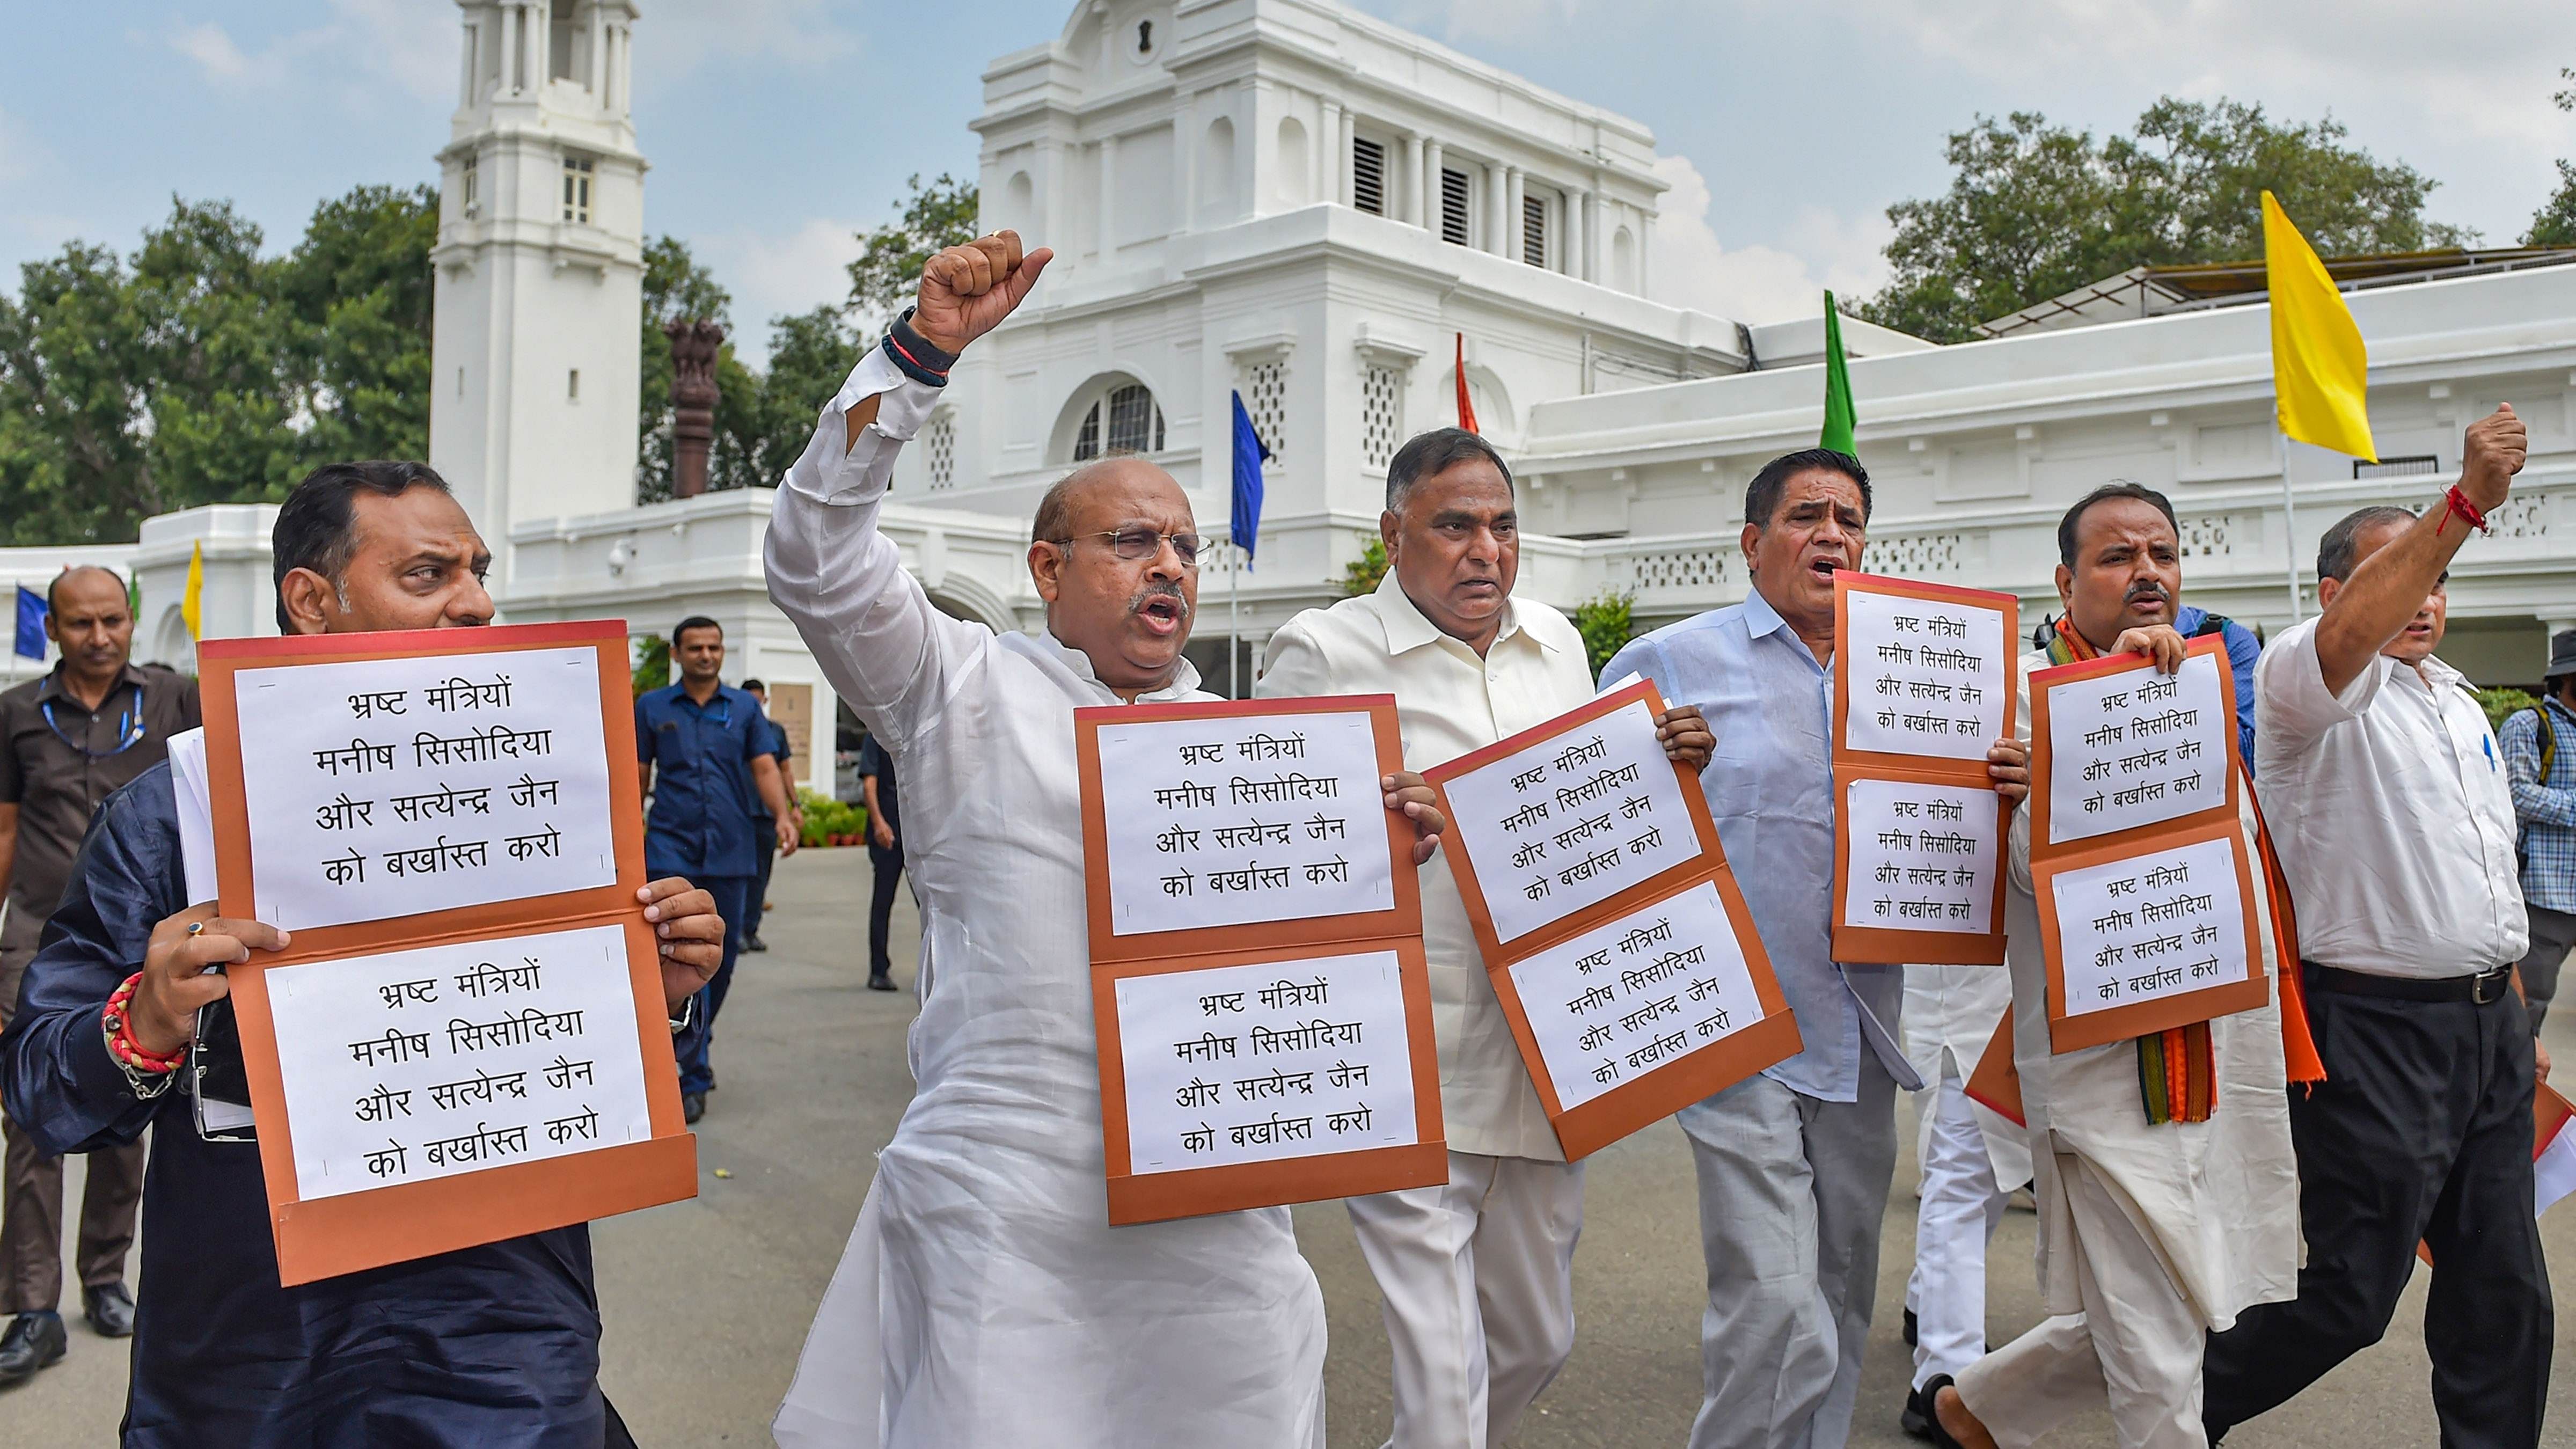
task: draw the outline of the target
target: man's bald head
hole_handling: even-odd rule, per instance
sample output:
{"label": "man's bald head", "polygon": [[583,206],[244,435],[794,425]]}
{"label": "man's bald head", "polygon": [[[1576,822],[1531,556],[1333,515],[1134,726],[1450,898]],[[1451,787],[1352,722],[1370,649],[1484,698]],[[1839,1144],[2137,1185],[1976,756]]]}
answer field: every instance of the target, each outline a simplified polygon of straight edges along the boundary
{"label": "man's bald head", "polygon": [[1086,655],[1101,682],[1128,697],[1164,687],[1177,669],[1194,610],[1198,577],[1196,527],[1188,496],[1166,471],[1141,458],[1121,457],[1088,464],[1049,488],[1035,513],[1028,563],[1056,639]]}
{"label": "man's bald head", "polygon": [[49,583],[46,596],[48,613],[60,613],[63,607],[62,592],[66,586],[77,582],[89,585],[92,590],[102,587],[112,588],[121,599],[127,595],[127,582],[107,567],[92,565],[72,565],[64,569]]}

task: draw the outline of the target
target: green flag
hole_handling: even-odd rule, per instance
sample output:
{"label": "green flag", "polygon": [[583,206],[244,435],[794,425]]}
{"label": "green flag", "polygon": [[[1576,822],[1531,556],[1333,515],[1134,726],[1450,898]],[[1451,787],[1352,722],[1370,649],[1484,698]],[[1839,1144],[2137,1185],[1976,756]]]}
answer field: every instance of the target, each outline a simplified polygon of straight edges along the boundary
{"label": "green flag", "polygon": [[1832,292],[1824,293],[1826,393],[1820,447],[1856,457],[1855,414],[1836,308]]}

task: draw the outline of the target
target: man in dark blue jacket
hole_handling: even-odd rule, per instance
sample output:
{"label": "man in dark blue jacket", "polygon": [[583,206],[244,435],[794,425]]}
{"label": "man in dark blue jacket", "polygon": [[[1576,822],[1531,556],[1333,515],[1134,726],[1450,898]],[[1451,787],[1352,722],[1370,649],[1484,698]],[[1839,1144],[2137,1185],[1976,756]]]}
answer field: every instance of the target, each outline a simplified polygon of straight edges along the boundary
{"label": "man in dark blue jacket", "polygon": [[[7,1113],[53,1154],[131,1142],[154,1125],[144,1196],[140,1291],[123,1443],[127,1449],[425,1446],[591,1449],[630,1443],[598,1388],[599,1319],[587,1229],[579,1225],[281,1289],[258,1147],[201,1137],[182,1071],[155,1073],[112,1056],[102,1018],[112,993],[134,981],[127,1025],[137,1045],[158,1056],[184,1047],[197,1012],[226,998],[224,966],[285,944],[282,932],[189,903],[173,775],[165,762],[106,798],[84,841],[71,884],[27,970],[18,1012],[0,1046]],[[281,508],[273,540],[281,627],[291,634],[485,625],[494,609],[481,581],[490,555],[442,480],[418,463],[329,464],[306,479]],[[723,925],[706,893],[669,878],[642,890],[662,944],[665,1002],[676,1017],[718,962]]]}

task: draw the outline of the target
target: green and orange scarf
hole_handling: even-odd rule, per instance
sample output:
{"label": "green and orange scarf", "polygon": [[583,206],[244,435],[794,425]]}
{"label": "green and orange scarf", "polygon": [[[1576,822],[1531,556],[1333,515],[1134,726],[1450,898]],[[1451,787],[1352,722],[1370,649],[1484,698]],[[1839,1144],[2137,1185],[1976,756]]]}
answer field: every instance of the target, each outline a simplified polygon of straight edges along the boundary
{"label": "green and orange scarf", "polygon": [[[2214,1113],[2217,1091],[2210,1025],[2204,1020],[2137,1039],[2142,1099],[2149,1124],[2207,1121]],[[2326,1077],[2313,1043],[2304,1006],[2291,899],[2258,804],[2255,808],[2257,843],[2273,914],[2286,1075],[2288,1082],[2312,1086]],[[2066,664],[2099,657],[2099,652],[2063,621],[2051,621],[2046,651],[2052,664]],[[2208,615],[2190,638],[2219,635],[2229,624],[2222,616]],[[2252,780],[2247,772],[2241,782],[2251,802]]]}

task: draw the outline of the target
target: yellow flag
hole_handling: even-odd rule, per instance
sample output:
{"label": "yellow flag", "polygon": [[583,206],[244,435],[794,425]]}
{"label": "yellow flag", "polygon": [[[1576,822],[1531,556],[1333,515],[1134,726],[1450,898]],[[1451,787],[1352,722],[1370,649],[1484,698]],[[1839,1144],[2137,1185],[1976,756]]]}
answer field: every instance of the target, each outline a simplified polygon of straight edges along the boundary
{"label": "yellow flag", "polygon": [[2369,461],[2378,461],[2367,414],[2365,344],[2343,298],[2312,247],[2290,221],[2269,189],[2262,195],[2266,272],[2271,311],[2271,342],[2279,426],[2286,437]]}
{"label": "yellow flag", "polygon": [[187,574],[181,609],[182,616],[192,640],[201,639],[203,578],[202,541],[192,544],[192,554]]}

